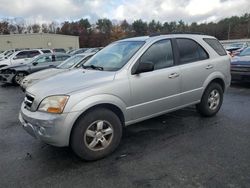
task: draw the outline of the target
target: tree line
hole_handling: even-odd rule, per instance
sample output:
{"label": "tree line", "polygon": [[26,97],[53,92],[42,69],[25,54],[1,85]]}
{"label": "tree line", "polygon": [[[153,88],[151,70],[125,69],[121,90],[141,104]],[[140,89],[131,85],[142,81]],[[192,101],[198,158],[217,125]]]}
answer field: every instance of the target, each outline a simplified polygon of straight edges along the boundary
{"label": "tree line", "polygon": [[214,36],[221,40],[231,39],[250,38],[250,14],[247,13],[241,16],[232,16],[232,17],[223,19],[217,22],[199,23],[194,22],[190,24],[188,24],[181,20],[177,22],[176,21],[168,22],[162,22],[154,20],[147,22],[140,19],[134,21],[130,23],[125,20],[118,23],[114,23],[110,20],[105,18],[97,20],[96,24],[91,24],[88,19],[81,19],[77,21],[71,21],[73,22],[66,21],[60,24],[54,22],[47,24],[41,24],[43,25],[35,24],[30,25],[16,24],[14,25],[6,21],[0,22],[0,34],[21,33],[52,33],[79,36],[80,47],[89,47],[104,46],[113,41],[124,38],[147,35],[158,33],[158,34],[183,33],[187,32],[194,33],[202,33]]}

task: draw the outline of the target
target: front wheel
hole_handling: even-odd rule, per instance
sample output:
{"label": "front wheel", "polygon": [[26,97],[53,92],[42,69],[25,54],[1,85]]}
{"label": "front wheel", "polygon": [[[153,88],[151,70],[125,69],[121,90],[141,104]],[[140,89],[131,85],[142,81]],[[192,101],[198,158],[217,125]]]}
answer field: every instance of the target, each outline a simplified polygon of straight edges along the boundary
{"label": "front wheel", "polygon": [[17,85],[20,85],[25,76],[27,76],[27,73],[23,72],[17,72],[15,76],[13,78],[13,83]]}
{"label": "front wheel", "polygon": [[216,83],[211,83],[206,89],[203,95],[200,103],[196,105],[196,107],[199,113],[204,116],[209,117],[214,116],[219,110],[222,104],[223,100],[223,90],[220,84]]}
{"label": "front wheel", "polygon": [[108,109],[101,108],[97,109],[91,111],[79,118],[74,127],[72,131],[70,144],[73,151],[81,158],[87,161],[100,159],[106,156],[111,153],[116,149],[120,142],[122,134],[122,125],[120,120],[116,114]]}

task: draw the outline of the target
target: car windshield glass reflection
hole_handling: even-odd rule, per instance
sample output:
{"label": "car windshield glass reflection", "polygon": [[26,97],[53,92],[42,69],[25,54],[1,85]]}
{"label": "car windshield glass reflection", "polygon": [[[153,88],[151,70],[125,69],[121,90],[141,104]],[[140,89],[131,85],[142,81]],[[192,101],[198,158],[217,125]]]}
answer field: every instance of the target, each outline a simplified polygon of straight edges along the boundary
{"label": "car windshield glass reflection", "polygon": [[[84,66],[87,69],[92,69],[108,71],[116,71],[122,68],[135,53],[144,43],[145,42],[139,41],[122,41],[124,42],[119,42],[111,44],[105,48],[100,51],[94,56],[85,63]],[[96,68],[94,67],[98,67],[98,69]]]}

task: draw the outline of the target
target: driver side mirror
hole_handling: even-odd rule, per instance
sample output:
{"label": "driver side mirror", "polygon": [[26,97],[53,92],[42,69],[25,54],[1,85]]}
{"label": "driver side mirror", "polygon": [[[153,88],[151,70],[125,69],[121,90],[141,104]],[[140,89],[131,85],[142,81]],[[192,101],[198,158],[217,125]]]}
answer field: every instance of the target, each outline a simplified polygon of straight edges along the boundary
{"label": "driver side mirror", "polygon": [[137,74],[138,74],[146,72],[150,72],[154,70],[154,64],[152,62],[148,61],[144,62],[140,62],[137,67],[136,69],[132,70],[132,75]]}
{"label": "driver side mirror", "polygon": [[31,63],[35,66],[39,63],[37,62],[36,62]]}

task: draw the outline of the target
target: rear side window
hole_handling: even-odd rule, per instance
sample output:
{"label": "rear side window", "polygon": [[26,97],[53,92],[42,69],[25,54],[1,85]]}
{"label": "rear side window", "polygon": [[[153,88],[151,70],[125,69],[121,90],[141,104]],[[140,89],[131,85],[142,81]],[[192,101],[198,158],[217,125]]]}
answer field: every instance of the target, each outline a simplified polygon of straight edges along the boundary
{"label": "rear side window", "polygon": [[222,56],[227,55],[226,51],[225,50],[221,44],[217,39],[209,38],[204,38],[203,40],[211,47],[215,50],[218,55]]}
{"label": "rear side window", "polygon": [[179,51],[180,59],[180,63],[183,64],[191,62],[193,62],[208,59],[209,57],[206,51],[196,42],[190,39],[178,38],[176,40]]}
{"label": "rear side window", "polygon": [[31,58],[35,56],[40,55],[40,52],[36,50],[31,50],[33,51],[29,51],[29,57]]}
{"label": "rear side window", "polygon": [[51,51],[49,50],[40,50],[44,53],[51,53]]}
{"label": "rear side window", "polygon": [[153,64],[154,64],[154,68],[155,70],[164,68],[169,67],[174,65],[172,49],[171,41],[169,40],[162,40],[155,43],[143,54],[141,58],[141,62],[149,62]]}
{"label": "rear side window", "polygon": [[29,58],[29,52],[27,51],[23,51],[18,53],[17,53],[15,57],[13,58],[16,59],[22,59]]}

